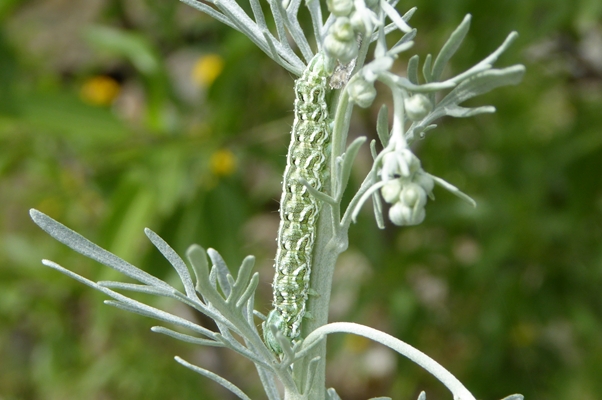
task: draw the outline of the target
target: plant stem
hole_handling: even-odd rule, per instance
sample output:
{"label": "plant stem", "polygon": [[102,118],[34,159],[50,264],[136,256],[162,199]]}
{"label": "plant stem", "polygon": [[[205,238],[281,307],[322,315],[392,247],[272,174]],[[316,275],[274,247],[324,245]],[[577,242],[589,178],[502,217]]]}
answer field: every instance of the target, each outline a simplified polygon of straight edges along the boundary
{"label": "plant stem", "polygon": [[[336,234],[332,231],[333,221],[332,207],[325,206],[318,221],[316,241],[314,249],[312,274],[310,280],[310,289],[318,295],[310,295],[307,304],[307,308],[312,315],[303,322],[302,334],[303,338],[319,327],[328,323],[328,315],[333,273],[338,257],[348,246],[347,231]],[[299,361],[295,363],[293,369],[296,383],[298,387],[302,387],[306,379],[307,367],[310,361],[316,357],[321,357],[309,392],[304,394],[304,399],[321,400],[325,397],[326,345],[325,340]]]}
{"label": "plant stem", "polygon": [[408,344],[390,335],[373,328],[353,323],[340,322],[328,324],[316,330],[306,338],[305,344],[310,345],[316,340],[324,340],[327,334],[336,333],[349,333],[365,337],[380,343],[396,351],[422,367],[434,376],[452,392],[455,400],[475,400],[474,397],[459,380],[437,362],[425,354]]}

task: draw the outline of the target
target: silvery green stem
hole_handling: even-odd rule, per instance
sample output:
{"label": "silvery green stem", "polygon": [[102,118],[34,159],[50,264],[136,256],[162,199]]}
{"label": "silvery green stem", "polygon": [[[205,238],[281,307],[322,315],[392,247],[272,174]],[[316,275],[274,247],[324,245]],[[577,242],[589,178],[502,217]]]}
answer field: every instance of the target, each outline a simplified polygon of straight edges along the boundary
{"label": "silvery green stem", "polygon": [[[338,256],[348,247],[347,230],[333,232],[334,207],[324,207],[318,221],[316,241],[314,249],[313,264],[313,269],[310,282],[310,289],[319,295],[309,297],[307,305],[312,315],[303,322],[302,336],[306,336],[311,332],[327,323],[333,273]],[[326,341],[323,341],[300,360],[294,363],[294,374],[296,383],[299,387],[305,380],[309,362],[316,357],[320,357],[311,391],[304,399],[324,400],[325,392],[326,348]]]}
{"label": "silvery green stem", "polygon": [[328,334],[335,333],[349,333],[365,337],[380,343],[398,352],[422,367],[434,376],[448,388],[454,396],[454,400],[476,400],[475,398],[458,379],[434,360],[425,354],[408,344],[390,335],[376,329],[354,323],[341,322],[337,322],[322,326],[311,332],[304,341],[303,346],[311,347],[315,341],[322,341]]}

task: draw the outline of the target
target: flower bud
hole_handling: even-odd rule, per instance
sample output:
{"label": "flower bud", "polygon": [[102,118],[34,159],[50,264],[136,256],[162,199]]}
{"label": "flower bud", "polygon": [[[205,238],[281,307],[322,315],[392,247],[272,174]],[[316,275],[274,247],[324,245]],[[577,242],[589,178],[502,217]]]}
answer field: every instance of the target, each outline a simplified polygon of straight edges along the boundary
{"label": "flower bud", "polygon": [[349,96],[351,101],[357,105],[362,108],[366,108],[370,106],[373,102],[376,96],[376,90],[373,84],[359,77],[352,80],[349,85],[347,89]]}
{"label": "flower bud", "polygon": [[421,94],[415,94],[409,98],[405,99],[404,103],[406,114],[410,120],[417,121],[422,119],[432,111],[433,107],[430,101],[425,95]]}
{"label": "flower bud", "polygon": [[424,221],[425,215],[425,211],[423,207],[415,208],[411,208],[401,203],[395,203],[389,210],[389,220],[396,225],[400,226],[411,225],[415,225],[419,224]]}
{"label": "flower bud", "polygon": [[393,203],[397,201],[402,188],[401,183],[399,179],[395,179],[387,182],[381,189],[381,193],[384,200],[388,203]]}
{"label": "flower bud", "polygon": [[424,207],[421,207],[417,209],[414,209],[412,215],[412,219],[409,225],[417,225],[423,222],[425,218],[426,213]]}
{"label": "flower bud", "polygon": [[333,15],[338,17],[341,16],[348,16],[351,12],[353,8],[353,0],[327,0],[328,9]]}
{"label": "flower bud", "polygon": [[362,17],[362,13],[358,12],[359,11],[354,11],[350,17],[350,22],[352,27],[354,31],[362,34],[367,34],[372,33],[373,29],[374,29],[373,24],[369,19],[365,19]]}
{"label": "flower bud", "polygon": [[323,45],[327,55],[334,59],[338,59],[342,64],[347,64],[357,56],[358,51],[358,47],[355,39],[348,41],[342,41],[338,39],[332,34],[329,34],[325,37]]}
{"label": "flower bud", "polygon": [[399,196],[400,202],[412,208],[422,208],[425,206],[427,199],[425,190],[419,185],[415,183],[409,183],[404,185]]}
{"label": "flower bud", "polygon": [[408,221],[410,221],[412,212],[411,208],[401,203],[395,203],[389,210],[389,220],[396,225],[401,226],[408,225]]}
{"label": "flower bud", "polygon": [[421,170],[421,163],[418,157],[410,150],[407,148],[400,151],[400,155],[405,162],[406,167],[407,165],[408,174],[402,170],[400,171],[403,176],[411,176]]}
{"label": "flower bud", "polygon": [[355,33],[348,17],[338,17],[333,24],[329,30],[329,34],[334,35],[336,39],[344,42],[351,41],[355,39]]}
{"label": "flower bud", "polygon": [[421,186],[427,194],[432,192],[432,191],[434,187],[434,181],[432,177],[423,171],[419,171],[416,175],[414,179],[414,182]]}

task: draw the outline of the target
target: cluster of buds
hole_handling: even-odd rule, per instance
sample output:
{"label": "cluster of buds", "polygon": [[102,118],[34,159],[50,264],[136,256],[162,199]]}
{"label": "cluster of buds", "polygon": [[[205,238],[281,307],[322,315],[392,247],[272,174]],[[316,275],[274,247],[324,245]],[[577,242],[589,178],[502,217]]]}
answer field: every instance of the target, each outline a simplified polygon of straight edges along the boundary
{"label": "cluster of buds", "polygon": [[420,224],[425,219],[425,207],[427,200],[427,196],[432,197],[432,191],[435,183],[433,178],[422,169],[420,161],[407,147],[386,154],[383,159],[383,166],[381,172],[381,178],[384,183],[381,189],[383,200],[392,205],[389,211],[389,218],[394,224],[399,226]]}
{"label": "cluster of buds", "polygon": [[371,34],[378,20],[377,15],[370,9],[377,6],[378,2],[373,0],[366,2],[363,0],[327,0],[328,10],[336,17],[335,21],[330,27],[324,41],[324,48],[328,56],[342,64],[347,64],[353,60],[358,54],[358,42],[356,37],[358,34],[365,35]]}

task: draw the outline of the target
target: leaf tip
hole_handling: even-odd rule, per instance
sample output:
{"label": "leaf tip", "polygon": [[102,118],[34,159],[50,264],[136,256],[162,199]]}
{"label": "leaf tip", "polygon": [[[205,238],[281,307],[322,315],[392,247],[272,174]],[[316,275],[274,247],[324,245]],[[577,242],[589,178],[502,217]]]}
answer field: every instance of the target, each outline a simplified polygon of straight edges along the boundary
{"label": "leaf tip", "polygon": [[34,208],[31,208],[29,211],[30,218],[38,225],[39,225],[41,220],[45,217],[47,217],[45,214],[38,210]]}
{"label": "leaf tip", "polygon": [[[189,255],[201,252],[202,253],[206,251],[200,245],[196,244],[191,244],[186,251],[186,254]],[[209,251],[211,250],[210,248]]]}

